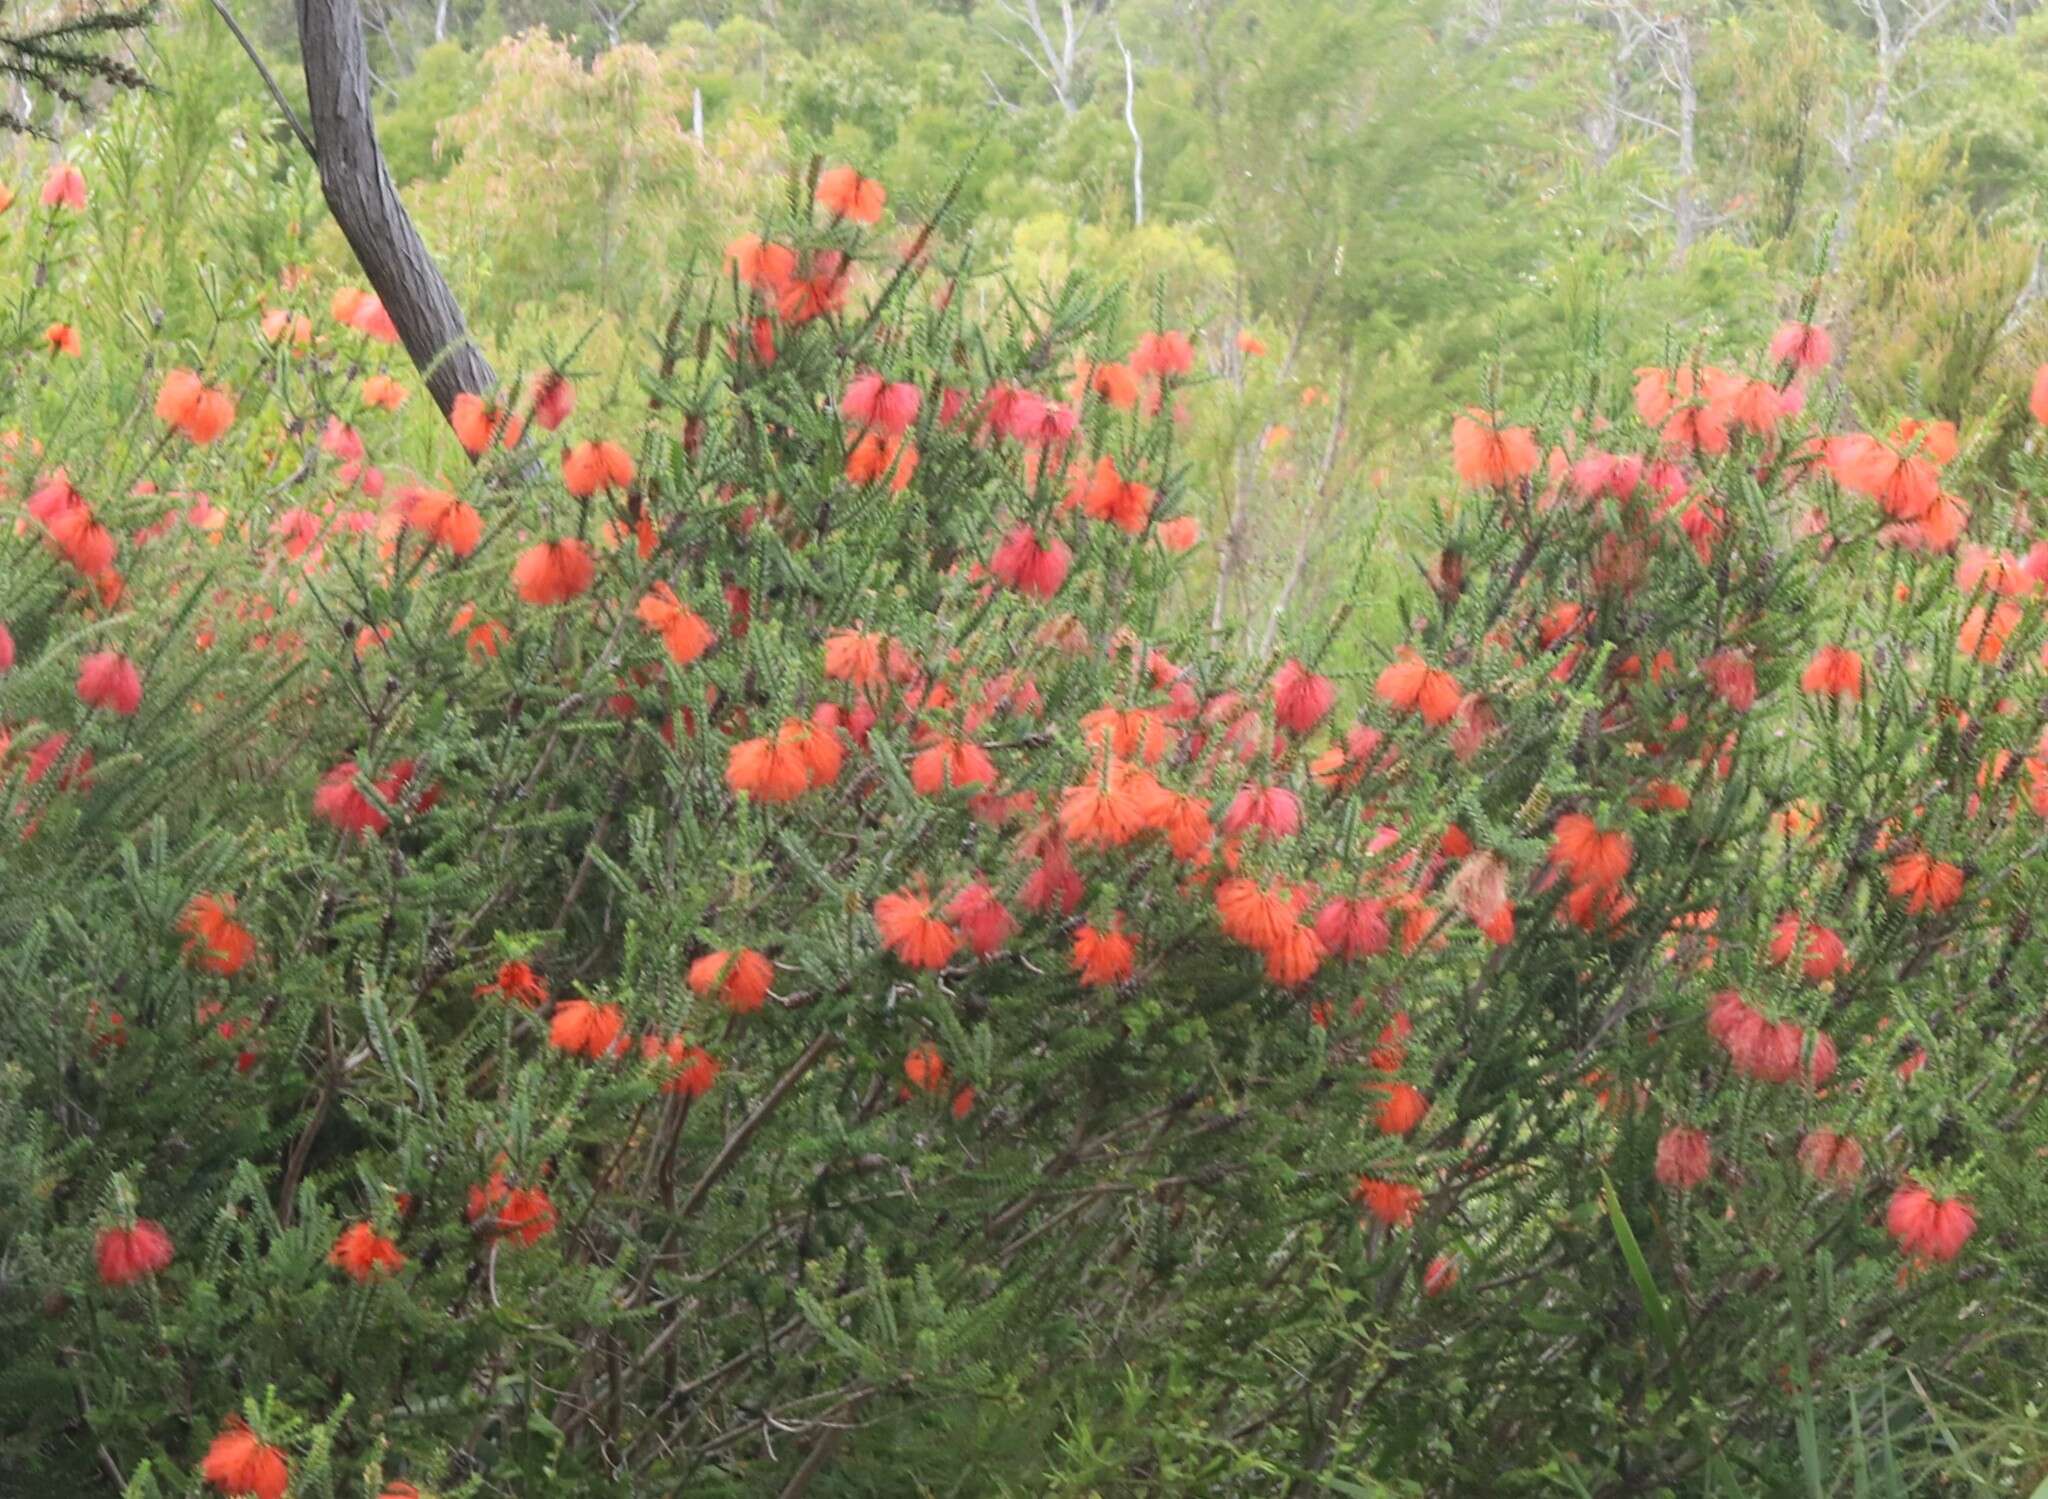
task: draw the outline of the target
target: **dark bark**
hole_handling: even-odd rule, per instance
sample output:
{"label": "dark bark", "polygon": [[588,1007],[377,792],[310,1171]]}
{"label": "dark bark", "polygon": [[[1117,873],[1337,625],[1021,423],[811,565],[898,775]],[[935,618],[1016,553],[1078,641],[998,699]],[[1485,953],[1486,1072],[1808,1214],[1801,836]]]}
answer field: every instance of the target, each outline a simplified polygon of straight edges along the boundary
{"label": "dark bark", "polygon": [[369,75],[358,0],[295,0],[317,168],[324,198],[438,406],[446,414],[460,392],[486,395],[496,389],[495,373],[468,333],[461,309],[401,202],[377,140],[370,107]]}

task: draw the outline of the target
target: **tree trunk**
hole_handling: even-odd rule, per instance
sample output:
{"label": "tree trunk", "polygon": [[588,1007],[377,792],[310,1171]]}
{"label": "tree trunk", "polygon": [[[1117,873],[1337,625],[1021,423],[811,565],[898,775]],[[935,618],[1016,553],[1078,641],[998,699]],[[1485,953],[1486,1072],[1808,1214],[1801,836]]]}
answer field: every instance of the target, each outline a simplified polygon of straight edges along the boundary
{"label": "tree trunk", "polygon": [[448,414],[458,393],[488,394],[497,386],[494,371],[470,337],[459,305],[400,201],[375,135],[370,105],[369,75],[358,0],[295,0],[318,174],[326,203],[398,331],[405,348],[441,411]]}

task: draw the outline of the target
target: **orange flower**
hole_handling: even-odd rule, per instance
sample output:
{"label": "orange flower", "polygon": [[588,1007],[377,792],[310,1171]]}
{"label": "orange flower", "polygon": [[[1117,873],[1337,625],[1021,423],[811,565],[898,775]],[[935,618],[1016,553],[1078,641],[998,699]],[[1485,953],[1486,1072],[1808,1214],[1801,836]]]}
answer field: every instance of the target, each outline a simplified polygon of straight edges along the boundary
{"label": "orange flower", "polygon": [[378,1234],[370,1222],[360,1221],[342,1231],[331,1248],[329,1262],[343,1270],[359,1283],[368,1283],[377,1273],[393,1274],[407,1262],[393,1241]]}
{"label": "orange flower", "polygon": [[421,488],[407,488],[398,495],[398,507],[406,525],[430,538],[431,542],[445,547],[457,557],[468,557],[480,544],[483,529],[480,515],[472,506],[443,491]]}
{"label": "orange flower", "polygon": [[1801,690],[1808,693],[1860,699],[1862,687],[1862,661],[1859,654],[1836,645],[1824,645],[1818,649],[1803,672],[1800,681]]}
{"label": "orange flower", "polygon": [[1577,886],[1612,889],[1626,876],[1632,861],[1632,841],[1624,831],[1602,831],[1587,815],[1574,813],[1561,816],[1555,825],[1551,862],[1564,871]]}
{"label": "orange flower", "polygon": [[1530,476],[1537,466],[1538,452],[1532,431],[1525,427],[1500,427],[1498,414],[1472,408],[1454,421],[1452,431],[1454,466],[1462,482],[1475,489],[1499,489]]}
{"label": "orange flower", "polygon": [[550,369],[534,377],[529,386],[529,405],[535,425],[546,431],[556,431],[576,407],[575,387],[560,371]]}
{"label": "orange flower", "polygon": [[732,240],[725,248],[725,265],[728,272],[756,291],[777,294],[789,285],[796,272],[797,260],[795,252],[787,247],[762,240],[757,235],[747,234]]}
{"label": "orange flower", "polygon": [[199,893],[189,901],[178,921],[178,930],[186,935],[184,952],[206,971],[226,976],[239,972],[255,953],[254,937],[233,918],[234,904],[231,896]]}
{"label": "orange flower", "polygon": [[258,1439],[238,1416],[230,1416],[222,1430],[213,1439],[202,1463],[201,1476],[226,1496],[250,1496],[254,1499],[283,1499],[289,1483],[289,1470],[281,1452]]}
{"label": "orange flower", "polygon": [[1103,773],[1086,783],[1063,790],[1058,813],[1062,833],[1079,847],[1104,848],[1121,846],[1141,835],[1151,824],[1158,784],[1147,772],[1122,760],[1106,759]]}
{"label": "orange flower", "polygon": [[688,973],[688,986],[698,998],[715,997],[735,1014],[748,1014],[759,1010],[768,996],[773,979],[773,966],[764,955],[747,947],[735,951],[717,950],[694,961]]}
{"label": "orange flower", "polygon": [[1089,924],[1082,925],[1073,941],[1072,965],[1083,984],[1093,986],[1113,986],[1127,980],[1133,972],[1134,943],[1121,929],[1121,915],[1114,917],[1107,927],[1100,930]]}
{"label": "orange flower", "polygon": [[87,202],[87,190],[83,174],[76,165],[61,161],[52,164],[46,174],[40,193],[40,204],[50,208],[63,207],[75,212],[83,212]]}
{"label": "orange flower", "polygon": [[1905,901],[1909,914],[1919,915],[1931,907],[1936,913],[1948,911],[1960,897],[1964,882],[1964,872],[1956,865],[1934,859],[1922,850],[1900,855],[1889,867],[1890,892],[1894,897]]}
{"label": "orange flower", "polygon": [[1658,1143],[1654,1171],[1657,1180],[1668,1189],[1681,1192],[1693,1190],[1705,1181],[1711,1169],[1711,1148],[1709,1139],[1703,1131],[1687,1126],[1674,1126],[1664,1132]]}
{"label": "orange flower", "polygon": [[394,412],[407,400],[408,392],[400,383],[387,374],[379,373],[366,377],[361,390],[361,398],[366,405]]}
{"label": "orange flower", "polygon": [[1109,456],[1104,454],[1099,460],[1092,476],[1082,492],[1082,508],[1090,517],[1114,524],[1128,534],[1137,535],[1143,531],[1150,517],[1154,503],[1154,492],[1150,487],[1123,479]]}
{"label": "orange flower", "polygon": [[657,581],[649,593],[638,602],[635,613],[648,630],[660,636],[668,655],[679,665],[688,665],[702,657],[717,638],[706,622],[682,604],[668,584]]}
{"label": "orange flower", "polygon": [[1375,1126],[1383,1135],[1406,1135],[1417,1127],[1429,1109],[1429,1102],[1419,1089],[1405,1082],[1374,1082],[1368,1086],[1385,1094],[1375,1113]]}
{"label": "orange flower", "polygon": [[632,483],[636,471],[630,456],[620,445],[607,441],[586,441],[567,449],[562,460],[562,473],[565,486],[571,495],[578,498],[589,498],[603,488],[624,489]]}
{"label": "orange flower", "polygon": [[513,569],[513,581],[519,596],[525,602],[544,606],[565,604],[575,599],[590,587],[595,575],[594,562],[584,543],[574,537],[536,544],[521,555]]}
{"label": "orange flower", "polygon": [[550,1023],[550,1044],[567,1053],[595,1060],[618,1052],[624,1027],[624,1012],[620,1006],[613,1004],[596,1004],[583,999],[569,999],[558,1003]]}
{"label": "orange flower", "polygon": [[486,403],[475,393],[461,392],[455,398],[448,415],[449,423],[464,450],[474,457],[480,456],[492,443],[495,436],[506,448],[515,447],[523,433],[523,420],[510,410]]}
{"label": "orange flower", "polygon": [[1940,1198],[1909,1178],[1899,1186],[1887,1205],[1886,1229],[1910,1258],[1925,1262],[1946,1262],[1954,1259],[1977,1228],[1973,1206],[1960,1197]]}
{"label": "orange flower", "polygon": [[73,326],[67,323],[53,322],[44,331],[43,340],[52,356],[61,355],[75,358],[81,356],[82,346],[79,334]]}
{"label": "orange flower", "polygon": [[935,796],[950,790],[973,787],[992,792],[997,783],[996,767],[986,751],[972,741],[942,737],[914,757],[911,767],[911,785],[920,795]]}
{"label": "orange flower", "polygon": [[1450,674],[1430,667],[1413,651],[1403,647],[1398,659],[1381,673],[1375,685],[1376,695],[1400,712],[1420,712],[1426,724],[1435,727],[1448,723],[1456,714],[1463,697],[1462,690]]}
{"label": "orange flower", "polygon": [[883,896],[874,905],[874,918],[878,932],[886,948],[907,965],[935,970],[943,968],[958,946],[958,936],[945,922],[932,915],[932,902],[926,891],[906,889]]}
{"label": "orange flower", "polygon": [[886,681],[883,664],[884,651],[888,644],[887,636],[851,629],[836,631],[827,636],[824,647],[824,676],[829,679],[845,681],[860,689],[879,687]]}
{"label": "orange flower", "polygon": [[154,409],[158,418],[181,432],[195,445],[204,446],[218,438],[232,422],[235,412],[233,399],[223,391],[205,386],[198,375],[189,370],[180,368],[169,371],[160,386]]}
{"label": "orange flower", "polygon": [[878,181],[862,177],[852,166],[840,165],[824,171],[819,178],[816,190],[816,202],[835,217],[866,225],[878,223],[887,200],[886,190]]}
{"label": "orange flower", "polygon": [[875,482],[893,470],[890,485],[892,492],[900,492],[907,487],[915,473],[918,460],[918,448],[901,437],[890,436],[871,428],[863,432],[847,455],[844,472],[849,482],[859,485]]}
{"label": "orange flower", "polygon": [[1409,1184],[1389,1182],[1363,1174],[1357,1180],[1351,1197],[1382,1225],[1390,1228],[1410,1226],[1423,1200],[1423,1195],[1419,1188]]}
{"label": "orange flower", "polygon": [[533,1008],[547,1003],[550,994],[545,981],[525,961],[511,960],[500,965],[492,983],[477,986],[474,992],[480,996],[489,992]]}
{"label": "orange flower", "polygon": [[2016,603],[2001,602],[1992,610],[1980,604],[1969,611],[1958,633],[1957,650],[1985,664],[1994,663],[2002,653],[2004,645],[2022,618],[2022,607]]}
{"label": "orange flower", "polygon": [[945,1086],[947,1071],[943,1056],[935,1045],[924,1041],[915,1046],[907,1053],[903,1063],[903,1071],[912,1086],[923,1092],[935,1093]]}
{"label": "orange flower", "polygon": [[745,793],[759,801],[775,803],[789,802],[811,788],[830,784],[837,778],[844,756],[835,732],[796,718],[785,719],[774,736],[757,738],[735,745],[729,754],[725,781],[735,793]]}

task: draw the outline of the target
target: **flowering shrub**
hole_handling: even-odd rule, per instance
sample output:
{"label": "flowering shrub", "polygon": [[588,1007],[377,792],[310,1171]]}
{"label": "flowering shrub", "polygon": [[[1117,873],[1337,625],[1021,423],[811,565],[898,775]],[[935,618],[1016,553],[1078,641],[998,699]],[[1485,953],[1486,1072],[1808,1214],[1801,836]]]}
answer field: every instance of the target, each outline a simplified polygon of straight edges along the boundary
{"label": "flowering shrub", "polygon": [[378,309],[338,297],[333,330],[238,329],[137,382],[143,417],[94,444],[9,435],[0,624],[5,1315],[6,1464],[61,1492],[719,1492],[1267,1491],[1326,1472],[1364,1492],[1659,1492],[1707,1481],[1732,1494],[1844,1470],[1885,1422],[1900,1472],[1973,1461],[1957,1438],[2038,1397],[2043,1045],[2033,907],[2048,816],[2043,581],[2025,493],[2048,474],[2014,444],[1915,422],[1832,435],[1810,416],[1829,355],[1801,328],[1738,373],[1687,361],[1537,431],[1474,411],[1453,432],[1460,482],[1402,648],[1362,682],[1319,671],[1341,619],[1268,662],[1217,652],[1174,603],[1197,528],[1176,413],[1202,396],[1198,345],[1179,330],[1120,331],[1084,289],[977,324],[969,252],[894,219],[883,185],[835,167],[808,210],[746,237],[677,304],[637,397],[600,402],[556,370],[452,414],[470,469],[408,473],[382,435],[403,388],[374,366]]}

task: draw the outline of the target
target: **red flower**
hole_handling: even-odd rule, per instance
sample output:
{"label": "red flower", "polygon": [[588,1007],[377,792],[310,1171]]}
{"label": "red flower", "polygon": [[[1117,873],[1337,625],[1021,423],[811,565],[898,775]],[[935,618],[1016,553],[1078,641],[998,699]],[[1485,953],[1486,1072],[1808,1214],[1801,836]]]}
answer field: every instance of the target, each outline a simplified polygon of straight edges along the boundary
{"label": "red flower", "polygon": [[652,1034],[642,1038],[642,1054],[647,1060],[663,1063],[670,1069],[670,1075],[662,1084],[663,1091],[694,1099],[703,1096],[714,1085],[722,1065],[706,1050],[688,1042],[680,1035],[669,1038],[665,1043]]}
{"label": "red flower", "polygon": [[339,763],[324,775],[313,797],[313,811],[343,833],[353,836],[372,836],[388,829],[389,821],[358,785],[360,771],[356,761],[348,760]]}
{"label": "red flower", "polygon": [[1357,1180],[1352,1193],[1352,1200],[1360,1204],[1378,1223],[1389,1228],[1410,1226],[1424,1198],[1420,1189],[1410,1184],[1390,1182],[1362,1174]]}
{"label": "red flower", "polygon": [[700,998],[715,997],[736,1015],[759,1011],[768,995],[773,981],[773,966],[766,957],[751,949],[744,948],[733,952],[718,950],[696,960],[690,968],[687,982],[693,993]]}
{"label": "red flower", "polygon": [[240,971],[255,953],[255,941],[249,931],[233,919],[234,904],[232,896],[202,893],[191,898],[178,920],[178,930],[186,934],[185,953],[207,971],[222,975],[232,975]]}
{"label": "red flower", "polygon": [[1384,901],[1367,898],[1346,899],[1336,898],[1326,903],[1317,913],[1314,926],[1317,937],[1331,954],[1343,959],[1354,959],[1373,956],[1386,952],[1390,938]]}
{"label": "red flower", "polygon": [[840,165],[826,170],[819,177],[815,195],[817,203],[834,217],[865,225],[872,225],[878,222],[887,200],[886,190],[878,181],[862,177],[852,166]]}
{"label": "red flower", "polygon": [[1691,1191],[1707,1179],[1711,1166],[1711,1145],[1705,1133],[1690,1126],[1675,1126],[1665,1131],[1658,1143],[1655,1168],[1656,1180],[1673,1191]]}
{"label": "red flower", "polygon": [[1816,1129],[1805,1135],[1796,1151],[1799,1164],[1815,1182],[1830,1188],[1853,1186],[1861,1177],[1864,1167],[1864,1153],[1857,1140],[1826,1129]]}
{"label": "red flower", "polygon": [[1072,564],[1072,552],[1057,536],[1043,543],[1030,526],[1020,525],[1012,530],[990,559],[990,571],[1007,586],[1029,596],[1044,599],[1052,598],[1064,583]]}
{"label": "red flower", "polygon": [[854,378],[841,397],[840,408],[843,418],[861,428],[873,428],[891,437],[900,437],[915,420],[921,404],[921,392],[917,386],[907,382],[889,383],[878,373],[868,372]]}
{"label": "red flower", "polygon": [[1802,692],[1860,699],[1862,692],[1862,659],[1857,653],[1836,645],[1823,645],[1816,652],[1802,673],[1800,684]]}
{"label": "red flower", "polygon": [[1573,813],[1560,816],[1554,828],[1551,862],[1569,877],[1575,886],[1612,890],[1625,877],[1632,863],[1633,843],[1625,832],[1601,830],[1588,815]]}
{"label": "red flower", "polygon": [[236,405],[226,392],[205,386],[199,376],[190,370],[179,368],[169,372],[160,386],[154,409],[158,418],[181,432],[197,446],[208,445],[223,433],[233,421]]}
{"label": "red flower", "polygon": [[945,917],[967,940],[977,957],[987,958],[999,951],[1017,928],[1014,919],[986,883],[975,882],[962,889],[945,907]]}
{"label": "red flower", "polygon": [[1916,1261],[1947,1262],[1954,1259],[1975,1231],[1977,1219],[1972,1206],[1962,1197],[1939,1198],[1926,1188],[1908,1179],[1895,1190],[1886,1210],[1886,1228],[1904,1253]]}
{"label": "red flower", "polygon": [[378,1234],[371,1222],[361,1221],[343,1230],[332,1246],[329,1257],[330,1263],[343,1270],[359,1283],[368,1283],[376,1274],[393,1274],[407,1262],[391,1240]]}
{"label": "red flower", "polygon": [[1073,942],[1072,965],[1084,985],[1113,986],[1127,980],[1133,973],[1134,945],[1130,937],[1122,932],[1119,917],[1113,917],[1107,928],[1100,930],[1086,923],[1080,928]]}
{"label": "red flower", "polygon": [[1823,369],[1832,362],[1834,352],[1831,338],[1825,330],[1813,324],[1787,321],[1775,332],[1769,344],[1768,357],[1776,364],[1791,364],[1803,370]]}
{"label": "red flower", "polygon": [[935,1093],[945,1085],[947,1073],[946,1065],[937,1047],[927,1041],[913,1047],[905,1057],[902,1070],[912,1086],[923,1092]]}
{"label": "red flower", "polygon": [[1186,333],[1175,331],[1142,334],[1128,363],[1132,371],[1140,375],[1163,376],[1189,374],[1193,366],[1193,351]]}
{"label": "red flower", "polygon": [[555,1208],[544,1189],[510,1187],[503,1170],[493,1172],[487,1183],[469,1188],[465,1219],[491,1237],[516,1238],[528,1247],[552,1231],[556,1223]]}
{"label": "red flower", "polygon": [[566,1053],[595,1060],[619,1053],[624,1026],[624,1012],[617,1004],[598,1004],[582,999],[569,999],[558,1003],[550,1023],[549,1043]]}
{"label": "red flower", "polygon": [[1456,714],[1463,697],[1462,689],[1449,673],[1429,667],[1418,655],[1404,648],[1396,661],[1382,672],[1376,682],[1375,691],[1379,697],[1399,712],[1419,712],[1427,725],[1434,727],[1448,723]]}
{"label": "red flower", "polygon": [[838,735],[828,729],[795,718],[785,719],[773,737],[761,737],[739,743],[730,750],[725,779],[734,793],[745,793],[757,801],[776,803],[789,802],[813,787],[828,785],[837,779],[844,758]]}
{"label": "red flower", "polygon": [[565,487],[572,496],[587,499],[603,488],[624,489],[632,483],[636,471],[630,455],[620,445],[607,441],[587,441],[569,448],[564,454],[561,467]]}
{"label": "red flower", "polygon": [[63,207],[75,212],[83,212],[87,202],[87,190],[83,174],[76,165],[61,161],[52,164],[46,174],[40,193],[40,201],[43,206],[51,208]]}
{"label": "red flower", "polygon": [[1455,1258],[1439,1255],[1430,1260],[1423,1273],[1422,1286],[1425,1297],[1434,1298],[1444,1294],[1455,1287],[1460,1277],[1460,1266]]}
{"label": "red flower", "polygon": [[1384,1094],[1375,1114],[1375,1126],[1382,1134],[1405,1135],[1413,1131],[1426,1115],[1430,1105],[1420,1090],[1405,1082],[1373,1082],[1369,1087]]}
{"label": "red flower", "polygon": [[688,665],[697,660],[716,642],[717,636],[701,617],[682,604],[670,586],[664,582],[656,582],[650,592],[636,604],[635,614],[649,631],[659,635],[668,654],[679,665]]}
{"label": "red flower", "polygon": [[944,967],[958,945],[958,935],[943,921],[931,914],[932,901],[922,889],[907,889],[882,896],[874,905],[874,920],[884,946],[907,965],[937,970]]}
{"label": "red flower", "polygon": [[1782,966],[1797,952],[1802,955],[1802,973],[1811,982],[1818,983],[1832,977],[1847,966],[1846,947],[1841,937],[1829,927],[1804,922],[1795,915],[1788,913],[1780,917],[1774,928],[1768,951],[1772,965]]}
{"label": "red flower", "polygon": [[501,964],[493,982],[475,987],[475,994],[497,993],[502,998],[536,1008],[548,1002],[549,993],[546,983],[527,963],[516,959]]}
{"label": "red flower", "polygon": [[174,1253],[172,1241],[161,1225],[153,1220],[137,1219],[130,1226],[104,1229],[99,1235],[96,1246],[96,1261],[100,1279],[105,1286],[118,1288],[159,1273],[172,1262]]}
{"label": "red flower", "polygon": [[1276,721],[1281,727],[1298,736],[1307,734],[1329,713],[1335,701],[1335,686],[1327,677],[1307,671],[1298,659],[1289,658],[1276,673],[1271,683]]}
{"label": "red flower", "polygon": [[523,433],[523,421],[518,415],[504,408],[488,404],[475,393],[463,392],[456,396],[449,411],[448,420],[460,444],[471,457],[478,457],[497,439],[507,448],[515,447]]}
{"label": "red flower", "polygon": [[1475,489],[1498,489],[1525,478],[1535,471],[1539,454],[1533,434],[1527,427],[1502,427],[1497,413],[1488,413],[1475,408],[1454,420],[1452,433],[1454,466],[1462,482]]}
{"label": "red flower", "polygon": [[281,1452],[258,1439],[238,1417],[232,1416],[210,1445],[202,1465],[201,1476],[226,1496],[250,1496],[254,1499],[283,1499],[289,1482],[289,1470]]}
{"label": "red flower", "polygon": [[993,790],[997,782],[997,770],[986,751],[970,741],[942,737],[914,757],[910,772],[913,789],[920,795],[935,796],[950,790],[971,787]]}
{"label": "red flower", "polygon": [[590,587],[595,575],[594,561],[583,542],[573,537],[536,544],[521,555],[513,569],[513,581],[519,597],[527,603],[544,606],[565,604],[575,599]]}
{"label": "red flower", "polygon": [[1962,870],[1955,865],[1934,859],[1923,851],[1914,851],[1902,855],[1893,861],[1889,870],[1890,893],[1905,902],[1909,914],[1918,915],[1931,908],[1937,913],[1946,911],[1956,903],[1962,893],[1964,878]]}
{"label": "red flower", "polygon": [[142,685],[139,671],[128,658],[114,651],[101,651],[86,656],[81,663],[76,683],[77,697],[90,707],[101,708],[125,716],[137,713],[142,695]]}
{"label": "red flower", "polygon": [[483,529],[481,517],[473,507],[444,491],[413,487],[400,491],[397,500],[399,513],[408,527],[425,535],[434,543],[445,547],[456,557],[466,557],[472,554],[481,542]]}
{"label": "red flower", "polygon": [[534,423],[545,431],[556,431],[574,410],[576,403],[575,389],[569,380],[558,371],[550,370],[536,377],[530,389],[531,408]]}

